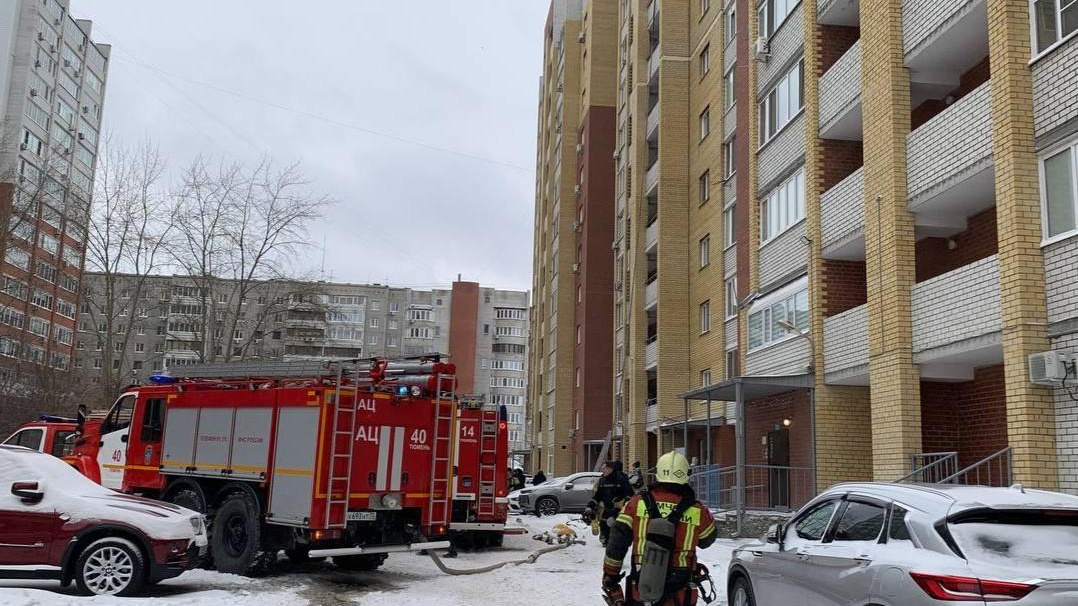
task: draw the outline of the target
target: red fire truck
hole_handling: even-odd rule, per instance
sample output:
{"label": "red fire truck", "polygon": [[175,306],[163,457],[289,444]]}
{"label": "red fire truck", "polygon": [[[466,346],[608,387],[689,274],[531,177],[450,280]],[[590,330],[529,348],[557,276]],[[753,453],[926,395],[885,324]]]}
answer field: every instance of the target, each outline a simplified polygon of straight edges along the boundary
{"label": "red fire truck", "polygon": [[[333,557],[335,565],[363,571],[378,567],[390,552],[445,548],[450,529],[458,524],[494,524],[459,530],[494,532],[499,521],[504,528],[506,500],[504,411],[461,405],[455,393],[455,368],[436,355],[401,361],[308,361],[180,367],[176,377],[154,376],[152,385],[132,387],[122,394],[104,419],[86,421],[71,462],[87,476],[114,490],[159,498],[205,513],[210,521],[210,556],[219,571],[245,573],[264,555],[284,549],[290,558]],[[462,492],[463,480],[455,477],[456,457],[476,461],[474,474],[467,463],[473,491]],[[476,432],[475,446],[461,439]]]}

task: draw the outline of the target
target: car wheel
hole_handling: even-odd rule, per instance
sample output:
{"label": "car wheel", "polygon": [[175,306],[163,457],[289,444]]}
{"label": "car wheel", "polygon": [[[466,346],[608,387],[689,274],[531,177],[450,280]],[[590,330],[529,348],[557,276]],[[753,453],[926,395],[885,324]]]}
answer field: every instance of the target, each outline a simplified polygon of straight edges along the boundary
{"label": "car wheel", "polygon": [[535,509],[537,516],[549,516],[556,515],[559,511],[559,505],[556,499],[552,497],[542,497],[536,502]]}
{"label": "car wheel", "polygon": [[236,574],[245,574],[256,561],[260,549],[261,530],[258,507],[253,498],[244,492],[236,492],[226,497],[216,511],[210,538],[210,551],[217,570],[221,572]]}
{"label": "car wheel", "polygon": [[145,579],[145,561],[141,550],[129,540],[116,537],[95,540],[81,552],[76,562],[75,575],[77,586],[83,594],[94,595],[128,596],[138,592],[143,586]]}
{"label": "car wheel", "polygon": [[755,599],[750,580],[740,575],[730,588],[729,599],[730,606],[756,606]]}
{"label": "car wheel", "polygon": [[372,571],[378,568],[384,561],[388,557],[384,554],[371,554],[369,555],[339,556],[333,558],[334,564],[343,569],[351,571]]}

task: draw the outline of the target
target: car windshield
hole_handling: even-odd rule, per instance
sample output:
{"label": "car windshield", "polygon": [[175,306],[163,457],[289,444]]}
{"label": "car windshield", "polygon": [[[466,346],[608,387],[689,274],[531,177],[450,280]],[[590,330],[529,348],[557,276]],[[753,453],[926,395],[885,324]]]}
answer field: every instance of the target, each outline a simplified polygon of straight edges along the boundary
{"label": "car windshield", "polygon": [[1004,568],[1027,575],[1034,574],[1048,578],[1078,578],[1078,510],[976,510],[958,515],[950,520],[949,530],[962,552],[975,570],[985,567]]}

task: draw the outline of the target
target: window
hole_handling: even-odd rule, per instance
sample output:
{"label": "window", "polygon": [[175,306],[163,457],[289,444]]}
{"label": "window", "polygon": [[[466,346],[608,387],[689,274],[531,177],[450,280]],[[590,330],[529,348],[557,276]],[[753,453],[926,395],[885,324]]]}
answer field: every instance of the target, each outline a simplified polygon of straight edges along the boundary
{"label": "window", "polygon": [[60,326],[54,326],[54,336],[58,343],[65,345],[70,345],[73,341],[73,331],[67,328]]}
{"label": "window", "polygon": [[725,42],[728,46],[735,39],[737,31],[736,20],[736,11],[734,6],[730,6],[730,8],[726,11],[724,19],[724,32]]}
{"label": "window", "polygon": [[710,264],[710,235],[705,235],[699,242],[699,267],[702,269],[706,267]]}
{"label": "window", "polygon": [[25,325],[25,316],[22,312],[10,307],[2,306],[4,307],[0,307],[0,323],[17,328],[23,328]]}
{"label": "window", "polygon": [[700,387],[706,387],[712,384],[711,369],[706,369],[701,371],[700,372]]}
{"label": "window", "polygon": [[161,398],[151,399],[146,401],[143,416],[141,432],[141,441],[144,443],[152,443],[159,442],[163,436],[164,406],[165,400]]}
{"label": "window", "polygon": [[432,321],[432,311],[428,309],[408,309],[408,319],[412,321]]}
{"label": "window", "polygon": [[78,280],[76,277],[66,274],[61,274],[60,279],[60,286],[61,288],[70,292],[77,292],[78,288]]}
{"label": "window", "polygon": [[708,12],[710,4],[710,0],[700,0],[700,10],[701,16]]}
{"label": "window", "polygon": [[736,66],[732,65],[724,75],[723,89],[724,111],[729,111],[734,105],[736,101],[735,76]]}
{"label": "window", "polygon": [[[574,377],[575,375],[574,383],[576,388],[580,388],[582,383],[582,371],[580,367],[576,367]],[[579,427],[579,420],[578,425]]]}
{"label": "window", "polygon": [[1042,178],[1042,199],[1044,219],[1044,232],[1047,239],[1051,239],[1072,234],[1078,232],[1078,157],[1078,142],[1043,159],[1041,168]]}
{"label": "window", "polygon": [[410,327],[407,332],[406,337],[414,339],[432,339],[433,337],[432,329],[428,327]]}
{"label": "window", "polygon": [[1035,26],[1036,48],[1037,53],[1044,52],[1053,44],[1067,37],[1078,29],[1078,0],[1034,0],[1033,7]]}
{"label": "window", "polygon": [[522,327],[496,326],[496,336],[501,337],[503,336],[520,337],[524,336]]}
{"label": "window", "polygon": [[837,505],[833,500],[822,504],[813,509],[794,523],[793,530],[799,538],[806,540],[815,541],[822,539]]}
{"label": "window", "polygon": [[44,429],[27,429],[16,433],[4,442],[5,445],[20,446],[33,450],[40,450],[44,434]]}
{"label": "window", "polygon": [[724,167],[724,179],[728,179],[733,176],[736,170],[735,155],[735,147],[736,135],[731,137],[723,143],[723,149],[722,151]]}
{"label": "window", "polygon": [[723,220],[724,236],[723,241],[724,249],[731,247],[736,243],[736,229],[735,222],[736,216],[735,211],[736,207],[736,203],[731,203],[724,208],[723,215]]}
{"label": "window", "polygon": [[374,299],[370,300],[370,309],[373,311],[377,311],[381,309],[381,301],[377,299]]}
{"label": "window", "polygon": [[524,371],[524,361],[500,360],[495,359],[490,361],[490,369],[495,370]]}
{"label": "window", "polygon": [[381,319],[379,318],[375,318],[371,317],[373,318],[369,318],[369,327],[372,328],[380,328],[381,326]]}
{"label": "window", "polygon": [[762,146],[772,138],[799,114],[803,105],[803,60],[792,67],[767,94],[764,99],[759,105],[760,115],[760,145]]}
{"label": "window", "polygon": [[390,330],[399,330],[399,321],[395,319],[389,319],[387,322],[387,328]]}
{"label": "window", "polygon": [[69,126],[75,124],[76,116],[76,112],[72,107],[62,100],[57,102],[57,113],[63,121],[67,123]]}
{"label": "window", "polygon": [[699,304],[699,314],[700,334],[704,334],[710,331],[710,302],[709,300]]}
{"label": "window", "polygon": [[908,511],[902,507],[894,504],[892,507],[891,517],[888,528],[888,540],[899,540],[910,541],[912,538],[906,525],[905,520]]}
{"label": "window", "polygon": [[576,344],[579,344],[578,345],[582,343],[582,326],[578,324],[577,323],[575,332],[576,336]]}
{"label": "window", "polygon": [[53,302],[53,296],[45,290],[35,288],[32,295],[31,303],[36,306],[46,309],[51,310]]}
{"label": "window", "polygon": [[398,338],[395,336],[388,336],[386,340],[386,347],[398,347]]}
{"label": "window", "polygon": [[706,45],[699,55],[699,66],[701,79],[708,74],[710,70],[710,46]]}
{"label": "window", "polygon": [[[330,303],[337,305],[362,305],[362,297],[356,296],[332,295],[330,298]],[[259,297],[259,304],[265,304],[265,297]]]}
{"label": "window", "polygon": [[49,282],[55,282],[57,274],[56,268],[50,264],[41,261],[37,261],[35,274]]}
{"label": "window", "polygon": [[32,243],[34,236],[34,227],[30,220],[24,219],[16,215],[12,215],[10,219],[10,234],[14,237],[24,241]]}
{"label": "window", "polygon": [[783,290],[777,299],[768,296],[763,303],[759,302],[753,305],[754,310],[749,317],[749,351],[776,343],[797,336],[782,325],[787,323],[802,331],[807,330],[809,325],[808,308],[808,294],[805,286],[807,282],[803,279],[797,282],[795,291]]}
{"label": "window", "polygon": [[794,10],[800,2],[800,0],[765,0],[758,9],[760,37],[770,38],[785,21]]}
{"label": "window", "polygon": [[509,377],[491,377],[490,382],[490,387],[515,388],[525,388],[525,382],[523,378]]}
{"label": "window", "polygon": [[738,313],[737,282],[736,274],[735,276],[725,280],[725,288],[726,318],[731,319],[736,318]]}
{"label": "window", "polygon": [[725,376],[726,379],[731,379],[740,375],[740,362],[739,351],[736,349],[726,351]]}
{"label": "window", "polygon": [[28,271],[29,267],[30,255],[26,252],[18,248],[10,247],[6,250],[5,259],[8,263],[14,266]]}
{"label": "window", "polygon": [[45,320],[31,315],[29,323],[28,330],[33,334],[44,337],[48,337],[50,323]]}
{"label": "window", "polygon": [[805,206],[804,197],[804,171],[802,167],[793,175],[769,193],[766,198],[761,201],[760,230],[761,245],[766,243],[794,225],[804,219]]}
{"label": "window", "polygon": [[44,144],[42,140],[34,134],[28,130],[24,130],[22,141],[22,145],[27,150],[41,157],[44,146]]}
{"label": "window", "polygon": [[710,111],[709,107],[705,107],[705,108],[699,117],[700,141],[707,137],[710,132]]}
{"label": "window", "polygon": [[699,204],[701,205],[707,202],[710,197],[710,190],[709,171],[705,170],[698,179],[699,197]]}
{"label": "window", "polygon": [[48,113],[33,102],[27,102],[26,104],[25,115],[41,127],[47,129],[48,127]]}
{"label": "window", "polygon": [[102,87],[103,83],[98,77],[91,72],[87,72],[86,75],[85,81],[88,87],[92,90],[100,95],[102,91]]}
{"label": "window", "polygon": [[21,300],[25,300],[29,293],[29,286],[24,282],[5,275],[3,292],[13,297]]}
{"label": "window", "polygon": [[393,301],[394,302],[389,302],[389,307],[388,309],[389,313],[397,313],[399,310],[399,302]]}
{"label": "window", "polygon": [[526,353],[526,346],[521,344],[499,343],[492,344],[492,353],[515,354],[522,355]]}
{"label": "window", "polygon": [[368,342],[368,344],[373,346],[378,344],[378,339],[377,335],[369,335]]}
{"label": "window", "polygon": [[81,266],[82,262],[82,256],[78,251],[71,247],[65,246],[62,256],[63,261],[68,265],[77,268]]}
{"label": "window", "polygon": [[495,308],[495,315],[496,319],[519,320],[525,320],[525,310],[517,308]]}
{"label": "window", "polygon": [[856,501],[849,501],[836,527],[834,541],[877,541],[884,525],[885,515],[885,508],[879,505]]}

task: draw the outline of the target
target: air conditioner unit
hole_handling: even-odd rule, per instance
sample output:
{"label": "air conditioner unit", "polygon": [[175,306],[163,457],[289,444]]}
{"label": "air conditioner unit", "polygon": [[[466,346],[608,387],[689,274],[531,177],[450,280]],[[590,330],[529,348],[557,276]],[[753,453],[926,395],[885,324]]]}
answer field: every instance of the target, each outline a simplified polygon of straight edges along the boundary
{"label": "air conditioner unit", "polygon": [[618,291],[622,290],[623,283],[621,281],[617,281],[614,285],[614,291]]}
{"label": "air conditioner unit", "polygon": [[64,59],[63,62],[63,66],[66,67],[70,67],[71,65],[71,64],[70,60],[66,59]]}
{"label": "air conditioner unit", "polygon": [[39,94],[37,89],[35,88],[31,88],[30,91],[30,95],[31,97],[35,97]]}
{"label": "air conditioner unit", "polygon": [[80,140],[80,141],[85,139],[85,137],[84,133],[80,132],[77,135],[78,140]]}
{"label": "air conditioner unit", "polygon": [[584,147],[582,143],[578,143],[576,146],[576,151],[578,154],[582,152]]}
{"label": "air conditioner unit", "polygon": [[581,224],[577,221],[573,221],[571,225],[571,231],[576,232],[577,232],[581,231]]}
{"label": "air conditioner unit", "polygon": [[57,49],[55,45],[50,45],[49,47],[49,51],[50,53],[55,54]]}
{"label": "air conditioner unit", "polygon": [[38,32],[37,36],[37,40],[40,41],[44,41],[45,39],[44,33],[40,32]]}
{"label": "air conditioner unit", "polygon": [[82,110],[83,114],[89,114],[90,109],[89,106],[84,105],[83,107],[82,105]]}
{"label": "air conditioner unit", "polygon": [[63,150],[63,155],[71,155],[72,151],[71,148],[67,147],[66,146]]}
{"label": "air conditioner unit", "polygon": [[761,37],[756,40],[754,47],[754,52],[755,58],[759,61],[766,62],[770,56],[770,46],[768,40],[765,38]]}
{"label": "air conditioner unit", "polygon": [[585,31],[581,31],[577,39],[579,43],[584,43],[586,40],[586,33]]}
{"label": "air conditioner unit", "polygon": [[575,194],[579,194],[581,190],[581,188],[579,184],[575,184],[577,185],[574,185],[574,192]]}
{"label": "air conditioner unit", "polygon": [[54,19],[53,24],[57,26],[61,25],[62,23],[62,19],[58,17],[59,18]]}
{"label": "air conditioner unit", "polygon": [[559,84],[556,88],[556,92],[561,93],[563,92],[563,85]]}
{"label": "air conditioner unit", "polygon": [[575,273],[579,273],[580,269],[580,264],[575,262],[572,266],[572,272]]}
{"label": "air conditioner unit", "polygon": [[81,77],[81,71],[77,69],[73,71],[73,75],[76,79],[77,78]]}
{"label": "air conditioner unit", "polygon": [[621,156],[621,151],[616,149],[613,153],[613,158],[616,162],[616,160],[620,160]]}
{"label": "air conditioner unit", "polygon": [[1058,385],[1065,380],[1078,381],[1078,377],[1075,373],[1075,364],[1078,359],[1056,351],[1050,351],[1032,354],[1028,357],[1030,380],[1033,384],[1048,385]]}
{"label": "air conditioner unit", "polygon": [[42,66],[42,64],[40,60],[36,60],[35,63],[35,68],[41,68]]}
{"label": "air conditioner unit", "polygon": [[24,151],[28,150],[29,147],[27,143],[21,143],[19,147],[20,150]]}

